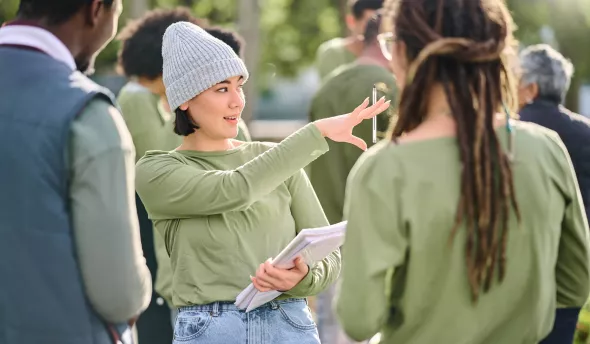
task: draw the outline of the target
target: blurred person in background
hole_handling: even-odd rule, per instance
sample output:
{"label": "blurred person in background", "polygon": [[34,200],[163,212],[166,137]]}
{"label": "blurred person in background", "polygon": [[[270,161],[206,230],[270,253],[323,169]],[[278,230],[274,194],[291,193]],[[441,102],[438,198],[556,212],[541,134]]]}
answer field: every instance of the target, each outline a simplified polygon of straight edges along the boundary
{"label": "blurred person in background", "polygon": [[[363,40],[364,46],[362,53],[355,62],[337,68],[322,85],[312,100],[310,115],[310,122],[339,113],[343,113],[364,100],[367,96],[371,96],[373,85],[377,85],[379,98],[383,96],[390,100],[394,100],[396,91],[395,79],[389,67],[389,61],[384,57],[377,39],[381,21],[381,15],[377,14],[368,21]],[[310,164],[309,175],[312,184],[328,220],[332,224],[337,223],[343,220],[344,196],[348,174],[363,151],[354,146],[337,144],[329,142],[329,151]],[[317,296],[317,304],[318,329],[321,341],[326,344],[339,344],[352,342],[344,335],[338,324],[332,305],[334,294],[334,284],[327,290]],[[372,147],[372,121],[365,121],[354,128],[354,134],[367,142]],[[377,116],[378,120],[378,138],[382,139],[391,118],[387,112]]]}
{"label": "blurred person in background", "polygon": [[[309,311],[305,298],[324,290],[337,276],[340,268],[340,255],[338,249],[310,267],[297,257],[291,270],[274,267],[268,258],[278,253],[303,229],[327,225],[327,221],[313,190],[302,168],[327,150],[326,137],[366,148],[366,143],[351,134],[353,127],[383,111],[390,105],[383,99],[369,108],[367,100],[352,113],[317,121],[296,132],[279,144],[240,141],[233,139],[237,134],[237,121],[246,103],[242,89],[249,76],[244,63],[230,47],[193,24],[185,22],[174,24],[167,29],[163,41],[163,76],[168,101],[175,114],[175,132],[184,138],[182,144],[173,152],[155,151],[147,153],[137,164],[137,189],[156,228],[164,238],[173,271],[172,302],[179,310],[174,329],[175,343],[243,343],[249,341],[260,343],[319,343],[316,327]],[[279,290],[284,292],[279,298],[247,313],[235,307],[236,296],[251,283],[260,291]]]}
{"label": "blurred person in background", "polygon": [[150,274],[143,256],[134,198],[134,149],[131,138],[111,93],[82,74],[92,72],[95,56],[115,36],[122,7],[122,0],[20,0],[17,18],[0,29],[0,153],[10,164],[2,165],[0,175],[5,182],[0,193],[0,252],[1,258],[0,341],[4,344],[77,344],[82,343],[109,344],[117,340],[128,342],[132,340],[129,328],[149,303],[152,287]]}
{"label": "blurred person in background", "polygon": [[[569,88],[574,69],[572,63],[550,46],[545,44],[540,44],[527,47],[520,54],[520,77],[519,90],[520,116],[521,120],[538,124],[557,132],[568,151],[576,174],[587,217],[590,212],[590,119],[570,111],[562,105]],[[580,308],[561,308],[557,310],[553,332],[541,343],[568,343],[572,342]]]}
{"label": "blurred person in background", "polygon": [[464,1],[458,0],[391,0],[384,7],[384,32],[380,35],[400,89],[399,112],[389,137],[367,151],[351,171],[347,186],[345,216],[348,220],[337,314],[346,333],[356,340],[366,339],[381,331],[381,343],[495,343],[537,343],[551,333],[557,307],[581,307],[590,292],[590,254],[588,225],[574,170],[565,146],[557,134],[540,126],[509,119],[517,115],[516,84],[506,62],[507,56],[515,47],[512,19],[503,0]]}
{"label": "blurred person in background", "polygon": [[351,34],[345,38],[335,38],[321,44],[317,51],[316,62],[320,77],[323,80],[334,70],[340,66],[354,62],[357,57],[363,52],[364,47],[363,40],[363,36],[367,23],[370,19],[383,5],[383,0],[349,0],[347,5],[348,13],[345,18],[346,25]]}
{"label": "blurred person in background", "polygon": [[574,71],[574,65],[556,50],[545,44],[529,46],[520,53],[520,78],[519,89],[520,117],[522,121],[532,122],[557,132],[564,143],[570,155],[577,177],[587,216],[590,216],[590,119],[570,111],[563,106]]}
{"label": "blurred person in background", "polygon": [[[179,7],[174,9],[158,9],[150,11],[140,18],[133,20],[123,28],[118,36],[121,44],[118,54],[118,70],[131,80],[121,90],[117,99],[125,122],[131,134],[136,153],[136,162],[149,150],[173,150],[182,142],[173,130],[173,115],[168,108],[162,77],[162,39],[165,31],[171,24],[182,21],[189,21],[199,25],[204,25],[204,21],[194,17],[188,8]],[[171,269],[163,238],[155,231],[142,203],[136,194],[137,212],[140,224],[142,245],[147,263],[152,275],[154,290],[150,305],[137,322],[138,336],[141,344],[169,343],[173,339],[171,320],[174,316],[170,306],[169,291],[171,283]]]}

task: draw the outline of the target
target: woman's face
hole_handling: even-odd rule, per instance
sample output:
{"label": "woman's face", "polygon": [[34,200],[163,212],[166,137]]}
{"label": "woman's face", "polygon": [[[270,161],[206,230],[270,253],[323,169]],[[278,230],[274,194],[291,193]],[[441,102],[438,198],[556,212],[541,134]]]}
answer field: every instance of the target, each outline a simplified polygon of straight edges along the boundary
{"label": "woman's face", "polygon": [[194,123],[200,127],[197,131],[198,135],[203,135],[215,140],[233,138],[238,134],[238,121],[245,105],[245,97],[242,89],[245,79],[241,76],[235,76],[223,81],[208,89],[186,103],[180,106],[180,110],[187,110]]}

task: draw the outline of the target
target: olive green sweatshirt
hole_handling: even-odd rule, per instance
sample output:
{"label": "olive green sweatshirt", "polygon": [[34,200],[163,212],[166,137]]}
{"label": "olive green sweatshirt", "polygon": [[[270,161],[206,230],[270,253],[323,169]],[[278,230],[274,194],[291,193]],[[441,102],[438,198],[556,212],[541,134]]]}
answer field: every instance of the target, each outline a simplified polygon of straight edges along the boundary
{"label": "olive green sweatshirt", "polygon": [[[567,152],[557,134],[535,125],[516,122],[514,126],[514,145],[515,159],[512,164],[515,192],[521,215],[520,225],[512,213],[509,219],[505,279],[499,284],[496,275],[490,291],[480,295],[477,305],[472,303],[467,274],[465,251],[467,229],[460,227],[452,243],[448,244],[460,194],[461,166],[456,138],[448,137],[398,144],[381,142],[363,155],[351,173],[347,187],[345,216],[348,220],[347,234],[343,250],[342,281],[337,309],[343,328],[354,340],[368,339],[381,330],[382,343],[422,344],[427,343],[512,344],[536,344],[549,333],[553,325],[556,307],[581,307],[588,296],[590,287],[588,226],[574,172]],[[506,129],[496,130],[501,141],[505,147],[508,136]]]}
{"label": "olive green sweatshirt", "polygon": [[[118,101],[121,108],[123,117],[131,134],[136,153],[136,161],[143,157],[148,150],[172,151],[182,143],[182,137],[173,132],[174,114],[164,109],[159,96],[152,93],[146,88],[135,82],[129,82],[124,86],[119,94]],[[172,290],[172,274],[170,264],[170,259],[166,251],[162,235],[154,230],[154,241],[155,253],[158,266],[154,287],[155,291],[166,300],[169,305],[171,304]],[[245,123],[240,117],[238,124],[238,134],[236,139],[242,141],[250,141],[250,135]]]}
{"label": "olive green sweatshirt", "polygon": [[[256,142],[244,143],[236,148],[224,151],[204,152],[197,151],[149,152],[137,164],[136,188],[157,230],[163,235],[171,260],[173,276],[172,302],[176,307],[206,304],[217,301],[233,301],[240,292],[250,284],[249,276],[255,274],[257,267],[269,258],[277,255],[302,229],[324,226],[328,223],[313,189],[302,168],[327,151],[328,145],[314,124],[310,124],[296,132],[278,145]],[[309,272],[300,283],[281,297],[305,297],[319,293],[337,278],[340,268],[340,252],[336,251],[325,259],[311,267]]]}

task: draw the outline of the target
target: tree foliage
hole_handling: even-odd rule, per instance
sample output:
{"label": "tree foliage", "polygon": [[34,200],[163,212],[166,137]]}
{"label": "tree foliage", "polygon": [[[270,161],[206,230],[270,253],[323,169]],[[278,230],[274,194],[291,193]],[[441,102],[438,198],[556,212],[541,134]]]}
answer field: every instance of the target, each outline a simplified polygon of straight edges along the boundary
{"label": "tree foliage", "polygon": [[555,33],[556,48],[565,56],[571,60],[575,67],[575,72],[570,89],[567,96],[566,105],[574,111],[578,109],[578,89],[582,84],[590,82],[590,34],[590,0],[509,0],[508,4],[518,25],[517,36],[523,45],[527,45],[542,42],[540,32],[543,26],[551,27]]}
{"label": "tree foliage", "polygon": [[[324,41],[341,34],[344,30],[342,18],[345,0],[259,0],[261,9],[260,18],[260,31],[261,37],[259,74],[262,74],[261,81],[267,80],[263,75],[276,74],[287,77],[296,75],[301,69],[314,63],[316,48]],[[506,0],[518,26],[517,37],[525,45],[541,42],[540,30],[545,25],[554,28],[559,50],[573,62],[576,68],[575,78],[572,85],[572,90],[576,90],[581,83],[590,81],[590,4],[590,0]],[[214,24],[234,28],[237,20],[237,0],[147,0],[150,8],[161,7],[187,6],[193,9],[195,15],[207,19]],[[0,0],[0,22],[12,19],[18,6],[18,0]],[[111,67],[115,61],[118,42],[114,41],[99,57],[98,67]],[[577,104],[577,92],[569,92],[568,105],[575,109]],[[121,21],[122,26],[127,20],[128,11],[124,11]],[[124,0],[127,5],[133,0]]]}

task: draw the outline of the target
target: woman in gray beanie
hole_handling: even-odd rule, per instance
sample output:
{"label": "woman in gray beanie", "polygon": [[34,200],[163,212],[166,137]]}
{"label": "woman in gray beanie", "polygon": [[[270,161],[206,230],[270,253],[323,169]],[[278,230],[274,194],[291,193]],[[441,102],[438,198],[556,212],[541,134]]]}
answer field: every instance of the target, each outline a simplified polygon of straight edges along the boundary
{"label": "woman in gray beanie", "polygon": [[[273,266],[269,257],[276,256],[302,229],[326,226],[328,222],[307,177],[301,169],[329,149],[325,138],[357,145],[360,149],[366,149],[366,143],[352,134],[352,129],[364,119],[372,118],[390,105],[382,99],[368,108],[368,99],[351,113],[317,121],[304,127],[278,144],[236,141],[237,123],[245,103],[242,87],[248,78],[248,72],[242,60],[226,45],[193,24],[182,22],[168,27],[163,40],[163,77],[169,104],[176,114],[175,133],[184,136],[183,143],[172,152],[150,151],[138,162],[136,188],[157,230],[164,236],[173,271],[173,304],[180,309],[174,331],[174,343],[298,343],[319,343],[318,333],[305,298],[319,293],[335,280],[340,270],[340,251],[332,252],[327,258],[310,267],[298,258],[293,269],[281,269]],[[236,308],[234,304],[237,295],[252,282],[261,291],[276,290],[284,292],[279,298],[248,313]]]}

